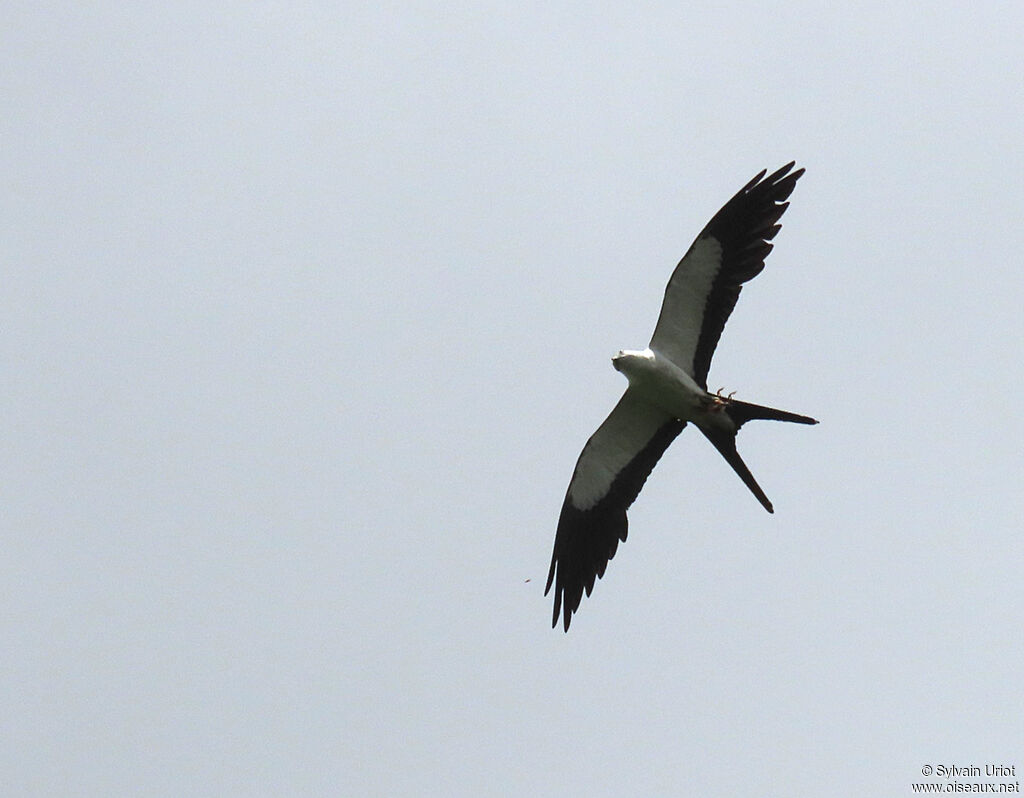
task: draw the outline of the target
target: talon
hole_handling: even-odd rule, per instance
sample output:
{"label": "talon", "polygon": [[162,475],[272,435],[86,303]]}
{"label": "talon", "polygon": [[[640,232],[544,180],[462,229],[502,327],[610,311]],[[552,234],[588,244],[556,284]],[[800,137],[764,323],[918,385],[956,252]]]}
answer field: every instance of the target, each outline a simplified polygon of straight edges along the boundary
{"label": "talon", "polygon": [[732,398],[735,394],[738,391],[731,391],[726,398],[729,400],[732,400]]}

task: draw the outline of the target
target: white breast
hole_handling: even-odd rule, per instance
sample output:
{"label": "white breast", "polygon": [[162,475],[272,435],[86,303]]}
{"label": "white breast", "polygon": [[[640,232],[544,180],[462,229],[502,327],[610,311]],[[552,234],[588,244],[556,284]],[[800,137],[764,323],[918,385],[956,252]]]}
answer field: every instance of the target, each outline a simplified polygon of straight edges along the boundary
{"label": "white breast", "polygon": [[649,401],[677,418],[689,421],[701,420],[706,414],[706,393],[689,374],[661,353],[649,348],[641,351],[623,351],[616,359],[616,368],[626,375],[632,388]]}

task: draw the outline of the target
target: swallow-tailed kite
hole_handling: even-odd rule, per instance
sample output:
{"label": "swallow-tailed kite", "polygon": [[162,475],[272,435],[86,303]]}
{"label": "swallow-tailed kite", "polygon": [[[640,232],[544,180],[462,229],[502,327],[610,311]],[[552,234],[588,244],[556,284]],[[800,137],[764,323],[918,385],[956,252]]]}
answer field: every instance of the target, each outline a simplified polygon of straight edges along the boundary
{"label": "swallow-tailed kite", "polygon": [[805,416],[743,402],[707,390],[707,371],[724,326],[745,283],[762,271],[789,197],[804,169],[793,171],[794,161],[767,177],[761,171],[718,211],[689,248],[669,280],[657,326],[646,350],[620,350],[612,359],[613,367],[625,375],[630,384],[614,409],[585,445],[574,470],[560,514],[545,594],[555,585],[553,627],[562,613],[566,632],[585,592],[588,596],[627,533],[627,512],[660,457],[688,422],[692,422],[715,447],[770,514],[774,508],[738,454],[735,441],[738,430],[748,420],[767,419],[815,425],[818,421]]}

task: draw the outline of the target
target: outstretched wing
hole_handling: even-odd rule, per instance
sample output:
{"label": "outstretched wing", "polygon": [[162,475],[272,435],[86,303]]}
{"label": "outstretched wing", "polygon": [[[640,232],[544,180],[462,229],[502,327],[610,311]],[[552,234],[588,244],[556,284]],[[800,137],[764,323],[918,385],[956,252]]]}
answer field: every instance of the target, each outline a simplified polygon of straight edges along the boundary
{"label": "outstretched wing", "polygon": [[761,272],[775,236],[781,227],[778,222],[788,206],[787,200],[804,170],[791,171],[796,162],[792,162],[765,178],[766,169],[759,173],[717,212],[693,243],[676,268],[667,286],[659,319],[650,343],[651,348],[668,357],[691,375],[704,390],[710,363],[724,326],[735,305],[743,284]]}
{"label": "outstretched wing", "polygon": [[628,527],[626,511],[636,498],[650,473],[668,446],[685,426],[685,422],[676,419],[638,397],[634,390],[628,389],[612,412],[588,441],[580,456],[568,488],[558,524],[545,595],[555,586],[553,626],[557,625],[560,612],[564,614],[564,629],[568,631],[572,615],[578,608],[584,592],[589,596],[597,578],[603,577],[608,561],[615,555],[619,540],[626,541]]}

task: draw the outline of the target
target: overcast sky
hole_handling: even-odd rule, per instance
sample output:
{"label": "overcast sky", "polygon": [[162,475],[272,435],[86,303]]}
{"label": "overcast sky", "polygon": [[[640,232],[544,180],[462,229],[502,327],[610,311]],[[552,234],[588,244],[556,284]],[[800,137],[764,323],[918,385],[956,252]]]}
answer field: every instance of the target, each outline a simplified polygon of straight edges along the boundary
{"label": "overcast sky", "polygon": [[[1023,227],[1024,223],[1024,7],[1010,3],[497,3],[9,3],[0,14],[0,406],[4,432],[0,460],[0,791],[6,796],[909,796],[925,765],[1024,765]],[[796,159],[805,169],[764,272],[745,289],[720,344],[708,382],[749,400],[818,417],[820,426],[749,424],[738,447],[777,510],[769,516],[703,437],[688,428],[669,450],[630,513],[631,533],[566,634],[550,628],[551,600],[542,595],[559,508],[580,448],[626,387],[609,362],[616,349],[646,346],[671,269],[709,217],[756,172]]]}

